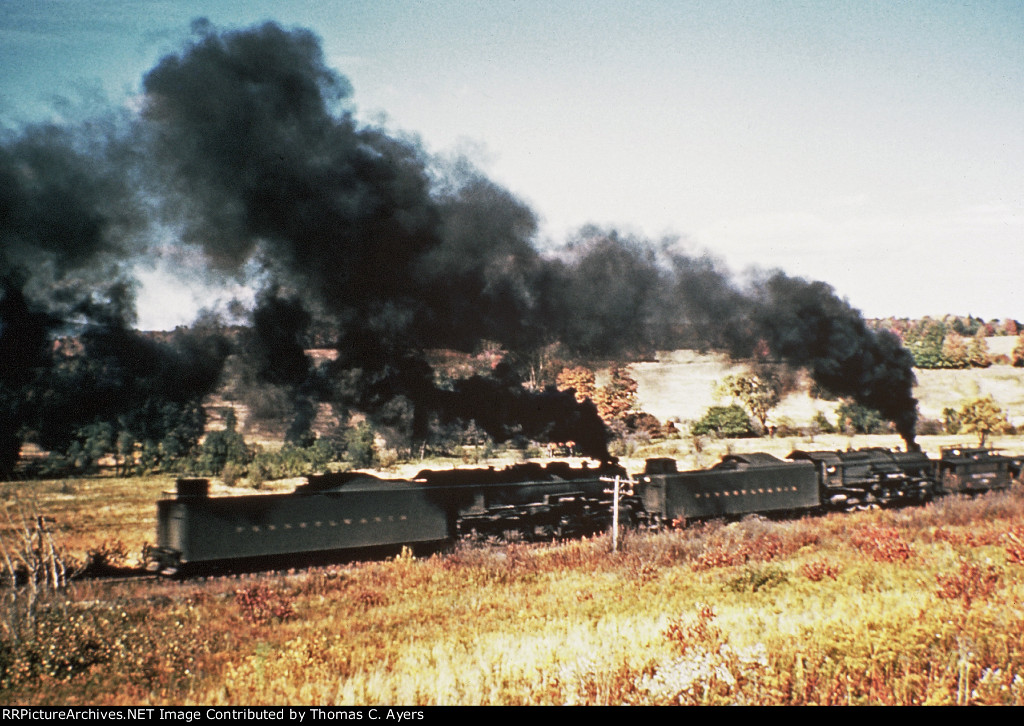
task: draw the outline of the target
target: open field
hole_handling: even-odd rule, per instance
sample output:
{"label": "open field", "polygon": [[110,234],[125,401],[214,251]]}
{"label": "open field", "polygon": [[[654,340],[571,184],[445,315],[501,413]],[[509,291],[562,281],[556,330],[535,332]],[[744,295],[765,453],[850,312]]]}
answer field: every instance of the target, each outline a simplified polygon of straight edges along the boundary
{"label": "open field", "polygon": [[[698,420],[707,407],[717,403],[713,395],[714,386],[726,376],[744,371],[743,366],[731,362],[725,355],[701,354],[691,351],[660,352],[657,361],[634,364],[628,367],[638,384],[638,397],[641,408],[662,420],[676,417],[682,420]],[[923,418],[940,419],[944,407],[959,408],[965,400],[989,394],[1008,414],[1010,420],[1015,426],[1024,424],[1024,369],[1005,365],[996,365],[985,369],[945,370],[914,370],[918,380],[914,394],[920,401],[920,411]],[[798,425],[807,425],[818,411],[824,412],[833,423],[836,403],[813,399],[808,394],[808,382],[805,378],[799,390],[787,396],[773,413],[770,420],[787,417]],[[1017,338],[993,338],[989,340],[1015,342]]]}
{"label": "open field", "polygon": [[[432,557],[415,556],[286,573],[182,582],[76,582],[59,593],[0,589],[0,704],[1024,704],[1024,486],[971,500],[951,498],[921,507],[770,521],[755,517],[659,533],[627,533],[622,552],[610,553],[610,539],[491,546],[464,543]],[[72,568],[97,552],[116,564],[137,565],[155,536],[155,501],[173,486],[173,476],[0,483],[6,548],[18,548],[17,537],[38,515]],[[727,452],[767,451],[783,458],[794,449],[892,448],[903,445],[899,437],[830,435],[722,441],[682,438],[639,446],[621,461],[632,473],[650,456],[674,456],[683,468],[710,466]],[[710,404],[710,388],[726,371],[711,360],[663,361],[634,367],[644,408],[663,418]],[[924,411],[964,393],[999,391],[995,399],[1015,416],[1023,413],[1021,370],[919,371],[919,393]],[[934,457],[943,445],[974,443],[971,436],[919,436],[918,442]],[[412,462],[382,473],[407,478],[422,468],[461,465],[458,460]],[[1024,436],[996,437],[994,446],[1012,453],[1024,453]],[[214,481],[213,494],[252,493]],[[478,466],[513,464],[515,453],[477,463]],[[296,480],[268,483],[266,491],[290,491]],[[708,404],[688,402],[705,388]],[[801,405],[786,401],[799,422]]]}
{"label": "open field", "polygon": [[[1007,492],[916,507],[772,522],[754,517],[730,524],[714,522],[659,534],[629,534],[620,553],[611,553],[609,538],[536,545],[458,545],[453,551],[423,559],[412,556],[291,573],[183,582],[79,583],[58,595],[33,601],[6,590],[0,618],[0,702],[7,704],[598,704],[745,703],[752,704],[999,703],[1024,705],[1024,496],[1019,485]],[[139,482],[107,479],[109,497]]]}

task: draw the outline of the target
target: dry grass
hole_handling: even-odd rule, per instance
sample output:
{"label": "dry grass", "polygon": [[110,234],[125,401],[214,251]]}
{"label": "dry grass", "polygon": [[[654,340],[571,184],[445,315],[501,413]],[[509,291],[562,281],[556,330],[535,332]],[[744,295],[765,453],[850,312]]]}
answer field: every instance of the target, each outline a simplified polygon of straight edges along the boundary
{"label": "dry grass", "polygon": [[291,573],[173,583],[80,583],[37,603],[32,625],[19,618],[15,591],[7,590],[0,618],[0,703],[158,704],[605,704],[1024,703],[1024,567],[1016,556],[1024,510],[1024,491],[1015,489],[970,500],[950,499],[923,507],[775,522],[753,517],[732,523],[712,522],[656,534],[628,533],[623,551],[612,555],[607,537],[545,545],[461,546],[446,554],[419,560],[407,552],[395,559]]}
{"label": "dry grass", "polygon": [[[691,351],[661,352],[658,361],[633,364],[628,368],[638,383],[638,398],[642,409],[664,420],[674,416],[684,420],[698,420],[707,407],[715,403],[713,392],[715,385],[728,375],[738,373],[742,368],[723,355],[713,354],[702,355]],[[913,394],[919,399],[922,417],[940,420],[945,407],[959,408],[965,399],[990,395],[1007,411],[1013,425],[1024,424],[1024,369],[997,364],[986,369],[951,370],[915,370],[918,382]],[[798,425],[808,425],[818,410],[824,412],[833,422],[835,403],[812,399],[808,393],[808,381],[805,377],[799,390],[787,396],[772,414],[774,421],[786,416]],[[989,338],[990,346],[995,353],[997,347],[1016,342],[1016,338]]]}
{"label": "dry grass", "polygon": [[156,525],[156,502],[164,492],[174,488],[172,477],[156,477],[67,479],[0,483],[0,504],[13,511],[20,510],[43,514],[52,520],[48,525],[73,559],[82,560],[93,550],[124,551],[127,560],[140,561],[146,544],[154,541]]}

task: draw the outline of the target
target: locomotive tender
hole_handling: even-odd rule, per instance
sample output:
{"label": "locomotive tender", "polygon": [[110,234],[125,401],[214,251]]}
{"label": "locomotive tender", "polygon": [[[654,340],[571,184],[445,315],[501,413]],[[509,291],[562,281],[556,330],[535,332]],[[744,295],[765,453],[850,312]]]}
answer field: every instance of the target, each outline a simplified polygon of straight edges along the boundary
{"label": "locomotive tender", "polygon": [[943,494],[980,492],[1008,487],[1013,476],[1021,476],[1021,460],[995,454],[987,449],[948,447],[936,461],[918,451],[902,452],[876,448],[853,451],[793,451],[786,462],[766,453],[729,454],[711,469],[679,472],[674,459],[647,459],[644,473],[634,480],[615,463],[573,468],[568,463],[520,464],[502,470],[482,469],[424,470],[411,480],[390,480],[359,472],[313,475],[292,493],[210,497],[206,479],[179,479],[174,497],[159,500],[157,540],[149,567],[168,575],[219,567],[267,566],[338,553],[453,541],[463,536],[547,539],[588,535],[608,528],[614,519],[611,481],[630,482],[620,501],[620,522],[653,528],[698,519],[779,512],[810,512],[926,501]]}

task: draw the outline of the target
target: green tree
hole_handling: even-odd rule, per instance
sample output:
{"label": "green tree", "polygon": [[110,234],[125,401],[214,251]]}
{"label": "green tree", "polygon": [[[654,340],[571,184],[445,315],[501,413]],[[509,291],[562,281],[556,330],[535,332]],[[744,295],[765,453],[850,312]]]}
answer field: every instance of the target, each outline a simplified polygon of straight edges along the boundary
{"label": "green tree", "polygon": [[950,407],[945,407],[942,413],[945,432],[952,435],[958,434],[962,427],[962,423],[959,412],[955,409]]}
{"label": "green tree", "polygon": [[136,461],[136,448],[138,443],[130,432],[122,430],[118,435],[116,444],[117,452],[117,474],[121,476],[128,476],[134,470]]}
{"label": "green tree", "polygon": [[908,331],[905,340],[906,346],[914,358],[915,367],[929,369],[943,367],[942,347],[947,331],[945,323],[941,321],[925,318],[912,330]]}
{"label": "green tree", "polygon": [[103,456],[116,453],[116,440],[114,428],[109,422],[99,421],[80,428],[77,432],[76,439],[68,449],[67,457],[72,466],[76,469],[87,472],[92,472],[98,469],[99,461]]}
{"label": "green tree", "polygon": [[973,399],[963,404],[959,412],[959,417],[962,424],[961,429],[964,433],[974,433],[978,436],[979,446],[984,447],[989,436],[1005,433],[1009,427],[1005,412],[995,402],[990,395]]}
{"label": "green tree", "polygon": [[781,399],[782,385],[777,375],[769,370],[758,373],[748,373],[741,375],[729,375],[715,389],[719,395],[730,396],[738,401],[758,423],[761,431],[766,430],[766,424],[769,413],[778,405]]}
{"label": "green tree", "polygon": [[886,427],[885,421],[876,410],[847,399],[837,407],[836,413],[839,423],[839,428],[848,435],[857,434],[875,434],[884,432]]}
{"label": "green tree", "polygon": [[376,451],[373,428],[365,421],[348,429],[344,436],[346,456],[354,468],[367,468],[373,465],[376,458]]}
{"label": "green tree", "polygon": [[709,407],[701,419],[694,423],[690,430],[693,436],[712,435],[721,438],[737,438],[754,436],[755,432],[748,415],[741,406],[734,404],[727,406],[715,406]]}
{"label": "green tree", "polygon": [[243,435],[236,430],[237,420],[233,409],[227,408],[225,414],[225,429],[208,433],[205,440],[200,448],[197,467],[200,473],[217,476],[221,475],[228,464],[246,466],[252,458],[254,452],[246,445]]}

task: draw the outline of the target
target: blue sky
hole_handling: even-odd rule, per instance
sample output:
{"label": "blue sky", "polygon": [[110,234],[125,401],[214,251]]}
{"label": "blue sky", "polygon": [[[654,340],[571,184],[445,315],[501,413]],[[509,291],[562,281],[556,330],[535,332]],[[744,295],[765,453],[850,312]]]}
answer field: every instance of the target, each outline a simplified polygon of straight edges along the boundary
{"label": "blue sky", "polygon": [[[454,0],[369,2],[49,0],[0,0],[0,123],[59,119],[84,106],[129,103],[143,75],[162,55],[179,49],[191,19],[202,15],[221,27],[241,27],[267,19],[312,29],[321,37],[328,62],[351,81],[359,117],[417,135],[435,153],[466,152],[493,177],[529,202],[543,220],[541,244],[558,244],[572,229],[592,221],[652,236],[678,235],[691,250],[709,249],[736,272],[753,265],[826,281],[868,316],[958,313],[1024,319],[1021,254],[1024,237],[1024,2],[729,1],[543,2],[536,0],[485,2]],[[140,311],[146,317],[189,318],[205,292],[151,277]]]}

